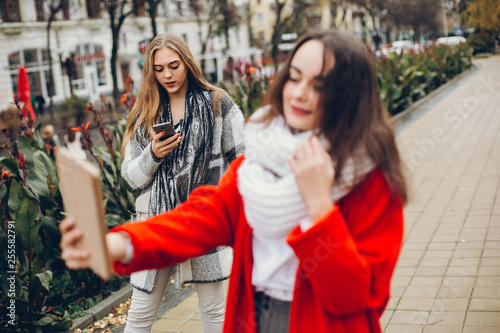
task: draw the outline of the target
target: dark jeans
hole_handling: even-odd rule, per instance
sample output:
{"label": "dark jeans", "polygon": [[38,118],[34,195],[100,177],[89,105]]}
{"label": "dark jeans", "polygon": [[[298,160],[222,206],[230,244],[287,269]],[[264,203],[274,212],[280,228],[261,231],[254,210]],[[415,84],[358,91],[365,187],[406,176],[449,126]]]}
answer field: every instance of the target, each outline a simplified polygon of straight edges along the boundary
{"label": "dark jeans", "polygon": [[257,326],[257,333],[288,333],[289,329],[290,311],[290,302],[281,301],[268,296],[261,292],[254,292],[255,303],[255,307]]}

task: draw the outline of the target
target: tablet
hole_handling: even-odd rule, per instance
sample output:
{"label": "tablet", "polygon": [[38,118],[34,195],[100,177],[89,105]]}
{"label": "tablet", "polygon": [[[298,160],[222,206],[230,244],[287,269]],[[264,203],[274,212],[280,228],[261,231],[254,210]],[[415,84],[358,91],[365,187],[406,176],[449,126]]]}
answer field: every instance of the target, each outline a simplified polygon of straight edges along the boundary
{"label": "tablet", "polygon": [[61,147],[56,150],[56,162],[58,173],[59,185],[63,198],[64,207],[66,215],[75,218],[78,228],[82,230],[83,234],[82,239],[78,242],[77,247],[85,249],[90,252],[90,256],[88,266],[104,280],[109,280],[112,276],[112,267],[107,248],[105,238],[107,231],[104,214],[102,192],[100,180],[100,170],[88,161],[79,159],[74,157],[67,148]]}

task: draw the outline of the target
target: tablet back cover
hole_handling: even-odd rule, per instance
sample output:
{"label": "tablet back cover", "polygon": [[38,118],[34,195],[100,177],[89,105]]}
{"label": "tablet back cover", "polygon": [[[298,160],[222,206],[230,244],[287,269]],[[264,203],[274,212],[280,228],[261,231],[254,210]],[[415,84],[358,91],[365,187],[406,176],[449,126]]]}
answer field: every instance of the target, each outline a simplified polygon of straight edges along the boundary
{"label": "tablet back cover", "polygon": [[75,218],[78,226],[83,232],[82,240],[77,244],[77,248],[83,248],[89,251],[91,255],[89,259],[89,267],[103,279],[108,281],[112,276],[112,266],[107,251],[105,236],[107,232],[107,227],[105,221],[103,205],[102,192],[100,181],[100,172],[98,168],[87,161],[74,158],[66,148],[62,147],[57,150],[56,163],[59,175],[59,186],[61,190],[66,214]]}

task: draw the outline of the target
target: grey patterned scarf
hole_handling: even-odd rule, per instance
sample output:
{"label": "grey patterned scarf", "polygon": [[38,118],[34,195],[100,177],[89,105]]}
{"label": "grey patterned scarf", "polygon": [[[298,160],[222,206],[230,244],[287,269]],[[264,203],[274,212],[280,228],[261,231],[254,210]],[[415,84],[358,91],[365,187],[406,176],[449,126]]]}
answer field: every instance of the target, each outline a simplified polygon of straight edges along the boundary
{"label": "grey patterned scarf", "polygon": [[[187,91],[184,117],[180,122],[180,132],[183,139],[176,148],[167,155],[157,171],[153,180],[149,206],[149,216],[172,210],[187,199],[192,190],[199,186],[204,184],[209,168],[209,163],[212,151],[214,115],[212,104],[208,92],[200,88],[195,84],[191,84]],[[160,122],[172,121],[170,106],[167,100],[165,110],[160,118]]]}

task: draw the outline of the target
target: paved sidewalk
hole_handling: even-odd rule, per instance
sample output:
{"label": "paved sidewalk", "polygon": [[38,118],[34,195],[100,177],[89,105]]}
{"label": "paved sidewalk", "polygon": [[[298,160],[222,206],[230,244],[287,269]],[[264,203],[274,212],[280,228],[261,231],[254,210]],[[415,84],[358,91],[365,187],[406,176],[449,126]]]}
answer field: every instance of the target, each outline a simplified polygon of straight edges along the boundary
{"label": "paved sidewalk", "polygon": [[[386,333],[434,333],[487,333],[500,332],[500,83],[500,55],[476,61],[480,68],[472,73],[447,92],[447,96],[443,98],[399,134],[397,140],[410,176],[411,196],[409,205],[405,208],[405,241],[392,282],[392,296],[381,321]],[[197,306],[197,297],[195,293],[165,314],[155,324],[152,331],[157,333],[182,332],[202,332],[201,318]]]}
{"label": "paved sidewalk", "polygon": [[423,116],[398,135],[398,143],[411,176],[412,197],[409,204],[405,209],[405,241],[392,283],[392,296],[382,320],[386,333],[438,332],[443,333],[450,332],[479,333],[500,332],[500,74],[500,55],[475,62],[481,67],[460,82],[449,95],[434,106]]}

